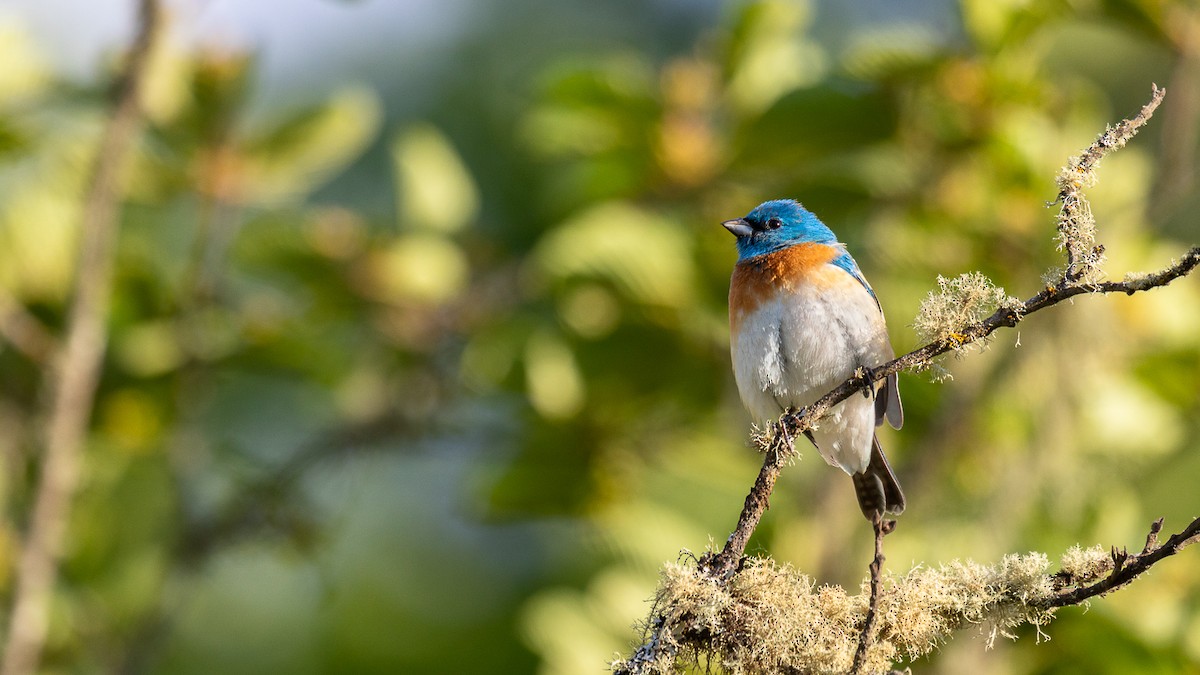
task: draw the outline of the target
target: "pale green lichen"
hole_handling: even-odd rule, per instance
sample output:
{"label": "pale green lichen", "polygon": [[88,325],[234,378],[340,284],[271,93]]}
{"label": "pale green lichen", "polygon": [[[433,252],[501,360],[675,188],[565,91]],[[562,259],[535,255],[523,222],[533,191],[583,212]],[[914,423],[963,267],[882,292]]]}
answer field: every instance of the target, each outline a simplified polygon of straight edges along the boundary
{"label": "pale green lichen", "polygon": [[1090,205],[1082,190],[1096,183],[1095,165],[1085,168],[1078,165],[1078,158],[1072,158],[1071,162],[1061,170],[1056,181],[1062,206],[1057,218],[1057,248],[1067,253],[1068,262],[1066,272],[1072,282],[1092,284],[1102,280],[1103,274],[1101,267],[1106,258],[1102,247],[1096,244],[1096,222]]}
{"label": "pale green lichen", "polygon": [[[839,586],[818,586],[811,577],[770,559],[750,558],[732,580],[724,584],[699,572],[693,564],[669,564],[664,568],[646,633],[646,643],[653,646],[638,663],[638,673],[674,673],[680,662],[700,663],[733,674],[781,672],[816,673],[844,673],[850,669],[869,603],[869,580],[864,580],[859,594],[853,596]],[[1055,610],[1045,606],[1062,588],[1093,582],[1111,570],[1111,559],[1098,547],[1086,549],[1075,546],[1063,555],[1060,573],[1052,574],[1045,554],[1008,555],[993,566],[959,560],[935,567],[919,566],[898,578],[885,575],[877,606],[877,638],[867,651],[863,672],[886,672],[898,661],[919,659],[942,646],[961,628],[975,628],[987,636],[989,647],[999,635],[1015,640],[1015,629],[1026,624],[1035,626],[1039,639],[1045,636],[1042,628],[1053,619]],[[617,662],[613,669],[629,668],[631,662]]]}
{"label": "pale green lichen", "polygon": [[[1123,283],[1128,287],[1130,291],[1143,291],[1163,285],[1163,272],[1150,273],[1142,272],[1131,272],[1124,276]],[[1180,266],[1180,260],[1173,258],[1166,269],[1173,269]]]}
{"label": "pale green lichen", "polygon": [[1055,266],[1047,270],[1042,274],[1041,279],[1043,286],[1049,289],[1055,287],[1061,282],[1066,271],[1065,267]]}
{"label": "pale green lichen", "polygon": [[940,384],[954,379],[953,373],[946,368],[937,363],[930,363],[925,368],[929,375],[931,381]]}
{"label": "pale green lichen", "polygon": [[1058,248],[1067,253],[1066,280],[1071,283],[1094,285],[1103,279],[1104,248],[1096,243],[1096,223],[1084,190],[1095,185],[1097,181],[1096,171],[1102,158],[1113,151],[1123,148],[1127,143],[1149,119],[1165,95],[1165,91],[1155,86],[1151,100],[1134,117],[1123,120],[1114,126],[1107,126],[1105,131],[1078,156],[1071,157],[1055,178],[1058,191],[1057,202],[1062,204],[1057,220]]}
{"label": "pale green lichen", "polygon": [[[802,455],[800,448],[796,442],[796,435],[789,432],[785,423],[786,413],[780,419],[771,422],[757,423],[752,426],[750,437],[752,445],[761,452],[766,452],[772,449],[780,453],[787,461],[789,465],[800,459]],[[808,426],[808,430],[819,429],[819,423],[815,422]]]}
{"label": "pale green lichen", "polygon": [[1017,313],[1022,305],[1020,300],[1006,294],[1003,288],[996,286],[993,281],[981,273],[972,272],[950,279],[941,276],[937,278],[938,290],[930,293],[921,304],[918,314],[914,320],[913,327],[922,341],[927,342],[946,340],[957,343],[956,350],[972,342],[963,332],[970,326],[993,314],[997,309],[1007,308]]}
{"label": "pale green lichen", "polygon": [[1065,583],[1080,584],[1092,582],[1108,574],[1113,568],[1112,554],[1099,545],[1090,548],[1084,549],[1077,545],[1067,550],[1064,554],[1061,561],[1059,576],[1063,578]]}

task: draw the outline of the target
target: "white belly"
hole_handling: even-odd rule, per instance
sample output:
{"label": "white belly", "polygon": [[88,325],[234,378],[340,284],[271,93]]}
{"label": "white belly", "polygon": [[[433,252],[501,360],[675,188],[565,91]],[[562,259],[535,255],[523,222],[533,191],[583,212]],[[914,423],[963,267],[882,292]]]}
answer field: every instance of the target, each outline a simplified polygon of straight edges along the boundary
{"label": "white belly", "polygon": [[[763,303],[741,319],[740,328],[731,340],[731,352],[738,390],[749,411],[760,423],[776,419],[785,409],[805,407],[854,374],[861,365],[875,367],[892,357],[882,316],[872,296],[851,276],[835,269],[852,285],[841,288],[842,280],[835,277],[834,289],[826,285],[802,284]],[[819,452],[828,463],[851,473],[860,473],[867,468],[875,426],[874,400],[856,393],[832,409],[813,431]]]}

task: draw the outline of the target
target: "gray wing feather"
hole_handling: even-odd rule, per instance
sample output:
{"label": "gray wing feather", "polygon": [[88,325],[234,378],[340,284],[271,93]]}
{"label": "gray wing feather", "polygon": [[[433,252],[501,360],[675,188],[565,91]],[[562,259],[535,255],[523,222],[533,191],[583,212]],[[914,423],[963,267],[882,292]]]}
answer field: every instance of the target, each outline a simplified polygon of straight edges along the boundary
{"label": "gray wing feather", "polygon": [[883,385],[876,392],[875,405],[877,426],[881,425],[886,417],[890,426],[899,430],[903,424],[903,409],[898,389],[898,378],[895,373],[887,377]]}

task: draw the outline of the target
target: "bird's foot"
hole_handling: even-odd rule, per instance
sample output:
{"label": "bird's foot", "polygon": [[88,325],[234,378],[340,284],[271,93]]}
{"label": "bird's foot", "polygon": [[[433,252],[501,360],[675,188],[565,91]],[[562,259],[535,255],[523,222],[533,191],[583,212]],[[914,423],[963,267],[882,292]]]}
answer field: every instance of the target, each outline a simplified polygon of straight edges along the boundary
{"label": "bird's foot", "polygon": [[794,452],[794,438],[790,427],[794,416],[798,416],[802,412],[789,407],[784,415],[780,418],[778,426],[778,433],[783,442],[782,446],[789,453]]}
{"label": "bird's foot", "polygon": [[859,380],[860,388],[865,398],[873,398],[875,390],[874,384],[876,369],[861,364],[856,370],[853,376]]}

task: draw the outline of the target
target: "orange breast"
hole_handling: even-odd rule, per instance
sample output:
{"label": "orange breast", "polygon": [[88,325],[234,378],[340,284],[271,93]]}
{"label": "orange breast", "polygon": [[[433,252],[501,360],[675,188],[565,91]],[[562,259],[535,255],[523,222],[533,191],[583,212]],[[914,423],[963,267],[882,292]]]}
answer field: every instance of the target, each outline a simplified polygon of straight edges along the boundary
{"label": "orange breast", "polygon": [[729,302],[731,332],[736,336],[742,319],[756,309],[762,302],[775,296],[777,292],[795,289],[813,270],[834,260],[841,253],[838,248],[824,244],[806,243],[739,262],[734,269],[731,280]]}

